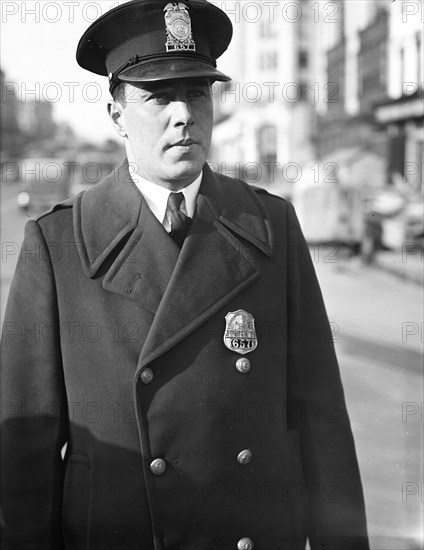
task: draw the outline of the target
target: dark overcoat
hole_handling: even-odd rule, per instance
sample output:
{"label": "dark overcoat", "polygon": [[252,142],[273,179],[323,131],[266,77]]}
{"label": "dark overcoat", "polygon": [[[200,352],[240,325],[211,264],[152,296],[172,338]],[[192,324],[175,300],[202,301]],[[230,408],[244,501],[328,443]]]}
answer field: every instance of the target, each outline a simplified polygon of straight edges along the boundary
{"label": "dark overcoat", "polygon": [[[308,249],[290,203],[237,180],[215,175],[206,165],[195,216],[181,251],[156,219],[129,176],[126,161],[100,185],[28,222],[8,305],[3,334],[2,401],[3,548],[10,549],[191,550],[249,548],[250,538],[256,550],[304,549],[307,536],[312,548],[363,550],[367,548],[364,506],[357,461],[330,329]],[[227,313],[243,309],[254,317],[258,348],[244,356],[224,346]],[[251,369],[242,373],[236,366],[242,357],[249,359]],[[151,467],[160,458],[159,468]]]}

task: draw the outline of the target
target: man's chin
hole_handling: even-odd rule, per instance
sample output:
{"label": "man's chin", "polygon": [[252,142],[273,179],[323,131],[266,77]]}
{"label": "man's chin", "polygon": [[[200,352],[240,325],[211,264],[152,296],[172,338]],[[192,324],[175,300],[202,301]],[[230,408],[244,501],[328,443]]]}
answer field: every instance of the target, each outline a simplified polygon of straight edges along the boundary
{"label": "man's chin", "polygon": [[202,170],[206,161],[197,159],[196,161],[186,160],[180,160],[175,163],[169,171],[170,179],[177,181],[187,180],[191,180],[193,181],[198,177]]}

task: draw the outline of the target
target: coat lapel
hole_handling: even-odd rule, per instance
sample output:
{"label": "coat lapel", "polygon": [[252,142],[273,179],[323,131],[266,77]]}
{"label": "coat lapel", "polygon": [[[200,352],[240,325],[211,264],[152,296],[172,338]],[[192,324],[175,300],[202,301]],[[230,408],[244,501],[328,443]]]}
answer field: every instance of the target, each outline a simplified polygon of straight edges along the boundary
{"label": "coat lapel", "polygon": [[272,239],[267,214],[254,191],[239,182],[215,176],[206,165],[197,204],[196,214],[153,322],[139,360],[139,369],[168,350],[205,322],[238,294],[258,279],[260,272],[256,254],[252,254],[253,247],[269,257],[272,253]]}
{"label": "coat lapel", "polygon": [[103,277],[103,288],[134,301],[152,313],[156,313],[165,291],[179,255],[179,249],[150,210],[129,175],[128,164],[125,160],[117,171],[96,187],[77,197],[74,212],[74,228],[78,248],[84,271],[91,278]]}
{"label": "coat lapel", "polygon": [[103,287],[107,290],[114,292],[134,301],[151,312],[156,313],[167,287],[179,255],[179,249],[153,214],[144,200],[141,209],[139,223],[116,260],[108,271],[103,281]]}

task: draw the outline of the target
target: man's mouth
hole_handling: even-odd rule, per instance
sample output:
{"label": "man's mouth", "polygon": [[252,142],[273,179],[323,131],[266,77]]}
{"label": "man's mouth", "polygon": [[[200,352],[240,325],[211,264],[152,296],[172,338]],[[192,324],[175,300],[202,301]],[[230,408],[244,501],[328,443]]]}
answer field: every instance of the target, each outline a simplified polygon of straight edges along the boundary
{"label": "man's mouth", "polygon": [[193,145],[199,145],[199,142],[196,141],[192,139],[185,139],[181,140],[172,144],[171,147],[189,147]]}
{"label": "man's mouth", "polygon": [[195,153],[198,149],[199,144],[201,143],[197,141],[190,138],[188,139],[183,139],[171,144],[169,148],[177,151],[180,153],[184,154]]}

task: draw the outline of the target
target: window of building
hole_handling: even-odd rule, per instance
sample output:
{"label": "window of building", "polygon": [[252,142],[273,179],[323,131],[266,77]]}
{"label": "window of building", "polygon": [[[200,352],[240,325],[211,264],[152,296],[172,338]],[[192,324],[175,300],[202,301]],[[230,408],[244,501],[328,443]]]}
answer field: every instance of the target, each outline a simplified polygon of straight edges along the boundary
{"label": "window of building", "polygon": [[277,159],[277,131],[275,126],[271,125],[265,125],[259,129],[258,137],[259,149],[259,159],[262,171],[262,179],[264,183],[273,183],[276,177],[275,170]]}
{"label": "window of building", "polygon": [[400,50],[400,66],[399,64],[400,70],[400,80],[402,88],[403,91],[404,89],[405,75],[405,51],[403,46]]}
{"label": "window of building", "polygon": [[260,56],[260,69],[263,70],[270,70],[277,69],[278,65],[278,53],[274,51],[270,52],[262,52]]}
{"label": "window of building", "polygon": [[307,68],[309,63],[309,57],[308,53],[305,49],[301,49],[299,52],[298,57],[298,62],[299,68]]}
{"label": "window of building", "polygon": [[323,101],[332,111],[340,111],[344,109],[345,99],[345,79],[346,63],[343,43],[337,46],[337,51],[333,51],[328,57],[327,85],[324,91],[325,93]]}
{"label": "window of building", "polygon": [[272,23],[268,20],[263,20],[260,24],[260,37],[265,39],[274,38],[277,36],[277,26],[276,22]]}
{"label": "window of building", "polygon": [[417,82],[419,83],[423,82],[424,78],[423,73],[423,66],[424,62],[423,55],[423,51],[422,36],[420,31],[416,35],[416,44],[417,66]]}
{"label": "window of building", "polygon": [[424,178],[424,159],[423,146],[424,144],[422,140],[416,142],[416,158],[418,171],[415,178],[415,188],[418,190],[424,191],[423,187],[422,189]]}
{"label": "window of building", "polygon": [[307,101],[308,99],[308,84],[304,82],[300,82],[299,86],[300,96],[300,100],[303,101]]}
{"label": "window of building", "polygon": [[386,44],[382,42],[379,46],[379,72],[381,89],[385,89],[387,84],[387,61]]}
{"label": "window of building", "polygon": [[389,144],[389,173],[391,176],[391,180],[393,180],[393,175],[398,174],[404,177],[405,167],[405,129],[403,124],[390,125],[389,132],[390,139]]}
{"label": "window of building", "polygon": [[387,70],[386,47],[384,43],[380,43],[374,47],[368,49],[362,52],[359,57],[359,61],[358,66],[359,74],[360,94],[369,95],[377,94],[385,90],[387,82]]}

